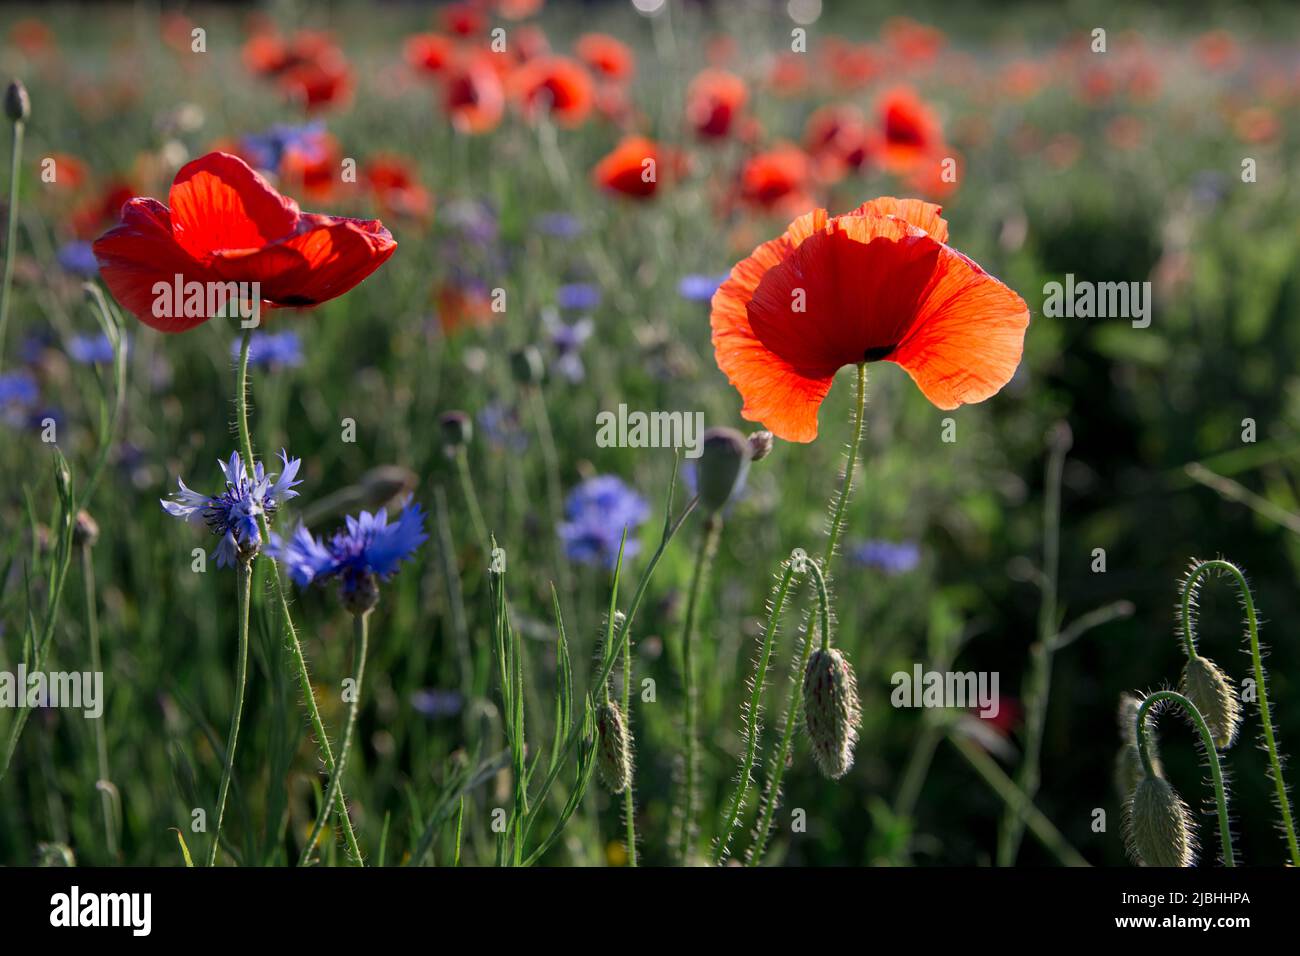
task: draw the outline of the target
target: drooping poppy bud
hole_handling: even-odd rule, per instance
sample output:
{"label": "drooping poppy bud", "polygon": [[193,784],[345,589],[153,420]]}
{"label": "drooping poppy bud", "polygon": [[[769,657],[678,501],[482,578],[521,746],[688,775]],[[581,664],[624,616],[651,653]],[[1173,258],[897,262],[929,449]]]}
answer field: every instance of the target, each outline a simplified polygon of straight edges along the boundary
{"label": "drooping poppy bud", "polygon": [[1193,703],[1204,718],[1217,748],[1221,750],[1230,746],[1234,740],[1240,723],[1240,706],[1231,681],[1220,668],[1207,658],[1198,656],[1188,660],[1181,677],[1181,693]]}
{"label": "drooping poppy bud", "polygon": [[815,760],[823,774],[832,779],[841,778],[851,767],[861,717],[854,672],[843,654],[836,648],[820,649],[813,651],[806,670],[803,683],[803,700],[806,724]]}
{"label": "drooping poppy bud", "polygon": [[1190,811],[1170,784],[1163,777],[1145,776],[1139,783],[1125,807],[1125,831],[1128,850],[1135,862],[1143,866],[1188,867],[1194,860],[1196,846]]}

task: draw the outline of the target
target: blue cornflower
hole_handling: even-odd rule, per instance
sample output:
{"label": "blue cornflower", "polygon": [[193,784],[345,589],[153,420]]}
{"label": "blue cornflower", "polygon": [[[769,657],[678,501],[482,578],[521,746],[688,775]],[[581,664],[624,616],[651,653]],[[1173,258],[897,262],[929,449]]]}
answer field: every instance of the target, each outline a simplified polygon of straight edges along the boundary
{"label": "blue cornflower", "polygon": [[555,238],[575,238],[583,232],[583,225],[579,217],[570,213],[560,211],[544,213],[536,217],[533,222],[534,228],[543,235]]}
{"label": "blue cornflower", "polygon": [[113,345],[107,335],[101,332],[97,335],[74,335],[67,344],[67,353],[75,362],[86,365],[97,364],[108,364],[112,362],[114,357]]}
{"label": "blue cornflower", "polygon": [[378,596],[376,581],[390,578],[428,537],[424,529],[425,514],[419,505],[408,501],[394,522],[389,523],[386,508],[373,513],[363,511],[358,517],[346,516],[346,527],[338,531],[327,541],[313,536],[301,524],[287,540],[274,535],[270,554],[286,565],[292,578],[301,586],[334,578],[339,578],[344,605],[354,611],[365,611],[373,607]]}
{"label": "blue cornflower", "polygon": [[527,449],[529,443],[516,411],[499,402],[486,404],[476,416],[477,422],[488,442],[498,448],[515,451],[522,451]]}
{"label": "blue cornflower", "polygon": [[289,459],[283,449],[279,454],[284,466],[279,476],[267,474],[259,461],[250,480],[238,451],[233,453],[228,462],[218,461],[227,484],[225,491],[217,496],[208,496],[191,490],[178,478],[179,489],[170,500],[161,500],[162,508],[169,514],[195,524],[203,521],[221,541],[214,554],[218,567],[234,566],[238,560],[252,558],[263,544],[256,518],[262,514],[269,520],[286,500],[299,496],[292,489],[302,482],[294,480],[301,464],[301,459]]}
{"label": "blue cornflower", "polygon": [[85,278],[91,278],[97,275],[99,271],[98,263],[94,255],[92,243],[85,241],[72,241],[63,245],[57,252],[57,260],[61,268],[73,275]]}
{"label": "blue cornflower", "polygon": [[565,323],[554,309],[549,308],[542,310],[542,322],[551,345],[557,355],[552,367],[572,383],[581,382],[585,377],[585,369],[580,353],[582,347],[594,330],[594,325],[590,317],[584,317],[571,324]]}
{"label": "blue cornflower", "polygon": [[414,691],[411,696],[411,704],[418,713],[430,718],[438,718],[454,716],[460,712],[463,706],[463,696],[459,691],[431,688]]}
{"label": "blue cornflower", "polygon": [[920,553],[917,543],[913,541],[892,542],[878,539],[857,543],[849,548],[847,554],[850,561],[863,567],[872,568],[891,576],[908,572],[915,569],[919,563]]}
{"label": "blue cornflower", "polygon": [[0,418],[12,428],[23,428],[30,424],[30,413],[39,400],[39,391],[35,377],[30,372],[24,370],[0,375]]}
{"label": "blue cornflower", "polygon": [[[304,361],[300,337],[296,331],[289,330],[279,333],[254,332],[250,338],[249,361],[250,366],[272,369],[300,366]],[[241,350],[242,340],[238,338],[232,341],[231,350],[232,359],[237,361]]]}
{"label": "blue cornflower", "polygon": [[679,295],[685,300],[695,302],[709,302],[721,284],[729,277],[725,274],[716,276],[697,274],[685,275],[679,282],[678,287]]}
{"label": "blue cornflower", "polygon": [[462,239],[474,245],[486,248],[496,241],[499,231],[498,216],[493,206],[486,201],[470,199],[459,199],[448,203],[444,206],[441,214],[444,222],[454,227],[459,233]]}
{"label": "blue cornflower", "polygon": [[616,564],[620,542],[625,526],[629,532],[624,551],[625,559],[633,556],[639,551],[639,543],[635,538],[635,531],[649,517],[649,506],[641,496],[615,475],[602,475],[585,480],[568,495],[565,506],[566,521],[557,529],[569,558],[579,563],[603,565],[612,569]]}
{"label": "blue cornflower", "polygon": [[240,139],[240,149],[255,168],[272,171],[278,171],[285,155],[291,151],[302,153],[309,162],[319,160],[324,154],[324,139],[325,127],[321,121],[301,125],[275,124],[264,132],[247,134]]}
{"label": "blue cornflower", "polygon": [[589,311],[597,307],[601,301],[601,293],[598,287],[585,283],[573,283],[562,285],[557,289],[556,298],[557,303],[561,309],[577,311]]}

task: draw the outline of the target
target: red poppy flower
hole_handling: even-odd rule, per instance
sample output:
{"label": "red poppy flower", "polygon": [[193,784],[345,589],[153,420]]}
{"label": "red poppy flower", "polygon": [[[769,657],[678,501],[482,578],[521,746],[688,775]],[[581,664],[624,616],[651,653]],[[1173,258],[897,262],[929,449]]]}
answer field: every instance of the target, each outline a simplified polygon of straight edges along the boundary
{"label": "red poppy flower", "polygon": [[901,364],[929,400],[944,410],[989,398],[1011,379],[1021,356],[1029,312],[1022,298],[946,244],[948,228],[940,207],[912,199],[885,197],[868,202],[850,213],[832,218],[821,208],[797,218],[782,236],[761,245],[735,266],[713,298],[711,320],[716,361],[744,399],[743,416],[789,441],[809,442],[818,435],[817,414],[838,369],[847,364],[885,360]]}
{"label": "red poppy flower", "polygon": [[455,53],[455,41],[448,37],[434,33],[422,33],[409,36],[403,44],[403,51],[406,62],[417,71],[434,76],[441,75],[452,63]]}
{"label": "red poppy flower", "polygon": [[486,19],[484,15],[474,4],[467,2],[451,3],[440,10],[440,20],[443,27],[450,33],[460,36],[468,37],[478,35],[485,29]]}
{"label": "red poppy flower", "polygon": [[932,156],[940,150],[943,138],[939,122],[931,108],[910,88],[900,87],[884,93],[877,105],[883,138],[883,162],[891,172],[906,173],[920,161]]}
{"label": "red poppy flower", "polygon": [[122,210],[122,222],[93,243],[103,278],[118,301],[145,323],[164,332],[181,332],[202,323],[208,317],[158,317],[153,314],[158,281],[171,286],[178,274],[184,283],[259,282],[263,306],[309,307],[346,293],[377,269],[393,252],[397,244],[379,221],[337,218],[300,212],[296,202],[279,194],[241,159],[225,153],[209,153],[180,169],[169,192],[170,208],[154,199],[132,198]]}
{"label": "red poppy flower", "polygon": [[834,182],[848,171],[860,170],[878,148],[878,136],[869,126],[861,111],[851,104],[829,104],[813,112],[806,125],[804,141],[808,152],[816,162],[821,179]]}
{"label": "red poppy flower", "polygon": [[744,202],[768,211],[787,211],[797,208],[806,208],[809,203],[805,192],[810,176],[811,168],[807,155],[797,147],[787,144],[750,157],[741,170],[739,188],[740,197]]}
{"label": "red poppy flower", "polygon": [[588,33],[580,37],[575,46],[575,51],[579,59],[596,74],[615,81],[625,81],[631,78],[635,70],[635,60],[630,48],[612,36],[598,33]]}
{"label": "red poppy flower", "polygon": [[454,128],[464,134],[477,135],[494,130],[504,116],[505,94],[503,83],[493,64],[494,54],[463,57],[446,75],[443,102]]}
{"label": "red poppy flower", "polygon": [[533,120],[543,111],[547,111],[561,126],[576,127],[586,119],[593,107],[594,93],[592,81],[586,70],[578,63],[565,57],[543,57],[528,62],[519,67],[511,77],[511,86],[526,118]]}
{"label": "red poppy flower", "polygon": [[648,198],[653,196],[659,184],[661,160],[660,149],[653,141],[641,136],[630,136],[625,138],[597,164],[593,172],[593,177],[598,184],[608,190],[637,198]]}
{"label": "red poppy flower", "polygon": [[407,160],[393,155],[379,155],[371,158],[366,164],[362,172],[362,180],[373,194],[382,214],[427,221],[432,211],[432,200],[427,190],[422,186]]}
{"label": "red poppy flower", "polygon": [[740,77],[722,70],[706,69],[694,78],[687,92],[686,112],[688,121],[699,135],[706,138],[723,138],[729,134],[737,117],[747,102],[748,92],[745,83]]}

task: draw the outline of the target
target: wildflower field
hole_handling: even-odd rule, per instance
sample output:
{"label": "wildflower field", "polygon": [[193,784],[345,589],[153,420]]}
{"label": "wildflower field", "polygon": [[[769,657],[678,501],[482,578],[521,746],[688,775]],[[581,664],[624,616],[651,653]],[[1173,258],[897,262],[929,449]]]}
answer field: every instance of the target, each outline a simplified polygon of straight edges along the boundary
{"label": "wildflower field", "polygon": [[4,268],[0,307],[0,864],[12,866],[1300,866],[1285,754],[1300,743],[1300,166],[1300,13],[1286,4],[1186,5],[468,0],[459,3],[21,4],[0,6]]}

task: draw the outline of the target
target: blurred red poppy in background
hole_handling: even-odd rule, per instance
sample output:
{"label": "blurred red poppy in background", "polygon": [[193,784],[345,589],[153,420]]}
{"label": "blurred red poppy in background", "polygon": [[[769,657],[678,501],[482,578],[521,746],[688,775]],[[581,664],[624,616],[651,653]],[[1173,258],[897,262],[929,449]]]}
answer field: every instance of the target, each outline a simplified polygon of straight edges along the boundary
{"label": "blurred red poppy in background", "polygon": [[851,213],[832,218],[821,208],[797,218],[781,237],[762,244],[737,265],[713,297],[711,319],[716,362],[744,399],[742,415],[789,441],[808,442],[817,437],[817,413],[838,369],[845,365],[884,360],[901,364],[930,401],[944,410],[990,398],[1010,380],[1021,358],[1029,311],[1021,297],[946,244],[949,230],[938,206],[916,200],[885,197],[865,203]]}
{"label": "blurred red poppy in background", "polygon": [[169,206],[150,198],[132,198],[122,210],[122,222],[93,243],[102,277],[119,303],[145,323],[164,332],[181,332],[204,322],[210,316],[154,315],[157,282],[170,287],[179,275],[184,283],[259,283],[264,306],[313,306],[349,291],[389,259],[397,244],[378,220],[354,220],[300,212],[296,202],[279,194],[240,158],[224,153],[210,153],[182,167],[169,190]]}
{"label": "blurred red poppy in background", "polygon": [[648,198],[654,195],[659,185],[662,158],[660,149],[654,142],[643,136],[630,136],[623,139],[612,151],[599,161],[593,172],[593,178],[604,189],[637,198]]}
{"label": "blurred red poppy in background", "polygon": [[811,202],[806,193],[811,171],[808,155],[791,144],[782,144],[768,151],[756,154],[747,160],[740,173],[739,192],[742,201],[767,211],[791,212],[799,208],[806,208]]}
{"label": "blurred red poppy in background", "polygon": [[714,139],[726,137],[732,130],[738,116],[748,100],[748,91],[745,83],[740,77],[725,71],[714,69],[706,69],[698,74],[691,82],[686,99],[686,113],[688,122],[701,137]]}
{"label": "blurred red poppy in background", "polygon": [[908,173],[919,163],[933,156],[943,148],[943,138],[940,124],[932,109],[910,87],[898,87],[883,94],[877,104],[882,137],[882,163],[893,173]]}
{"label": "blurred red poppy in background", "polygon": [[137,189],[129,182],[122,179],[112,179],[101,185],[95,193],[78,203],[71,213],[71,227],[75,236],[80,239],[90,239],[101,231],[108,225],[117,221],[125,204],[137,195]]}
{"label": "blurred red poppy in background", "polygon": [[445,77],[443,104],[455,129],[461,133],[477,136],[495,129],[504,115],[505,103],[505,91],[501,78],[492,61],[494,55],[485,53],[460,57]]}
{"label": "blurred red poppy in background", "polygon": [[433,203],[430,194],[421,184],[409,160],[392,154],[381,154],[370,157],[362,171],[361,180],[373,195],[381,215],[407,218],[423,221],[430,217]]}
{"label": "blurred red poppy in background", "polygon": [[599,76],[610,80],[622,82],[630,79],[635,71],[635,60],[631,49],[626,45],[612,36],[598,33],[588,33],[580,37],[575,46],[575,51],[579,59],[590,69]]}
{"label": "blurred red poppy in background", "polygon": [[434,33],[422,33],[409,36],[403,43],[403,55],[406,62],[418,72],[433,76],[440,76],[452,63],[456,49],[455,41],[448,37]]}
{"label": "blurred red poppy in background", "polygon": [[525,117],[532,121],[546,111],[562,126],[576,127],[586,120],[591,111],[594,100],[593,84],[590,75],[580,64],[568,58],[548,56],[525,63],[514,72],[509,83]]}

